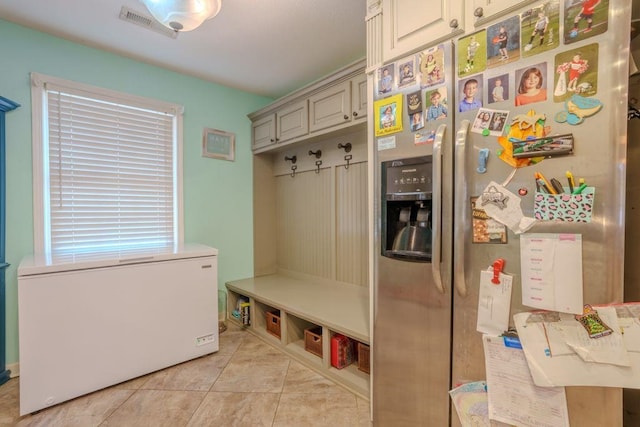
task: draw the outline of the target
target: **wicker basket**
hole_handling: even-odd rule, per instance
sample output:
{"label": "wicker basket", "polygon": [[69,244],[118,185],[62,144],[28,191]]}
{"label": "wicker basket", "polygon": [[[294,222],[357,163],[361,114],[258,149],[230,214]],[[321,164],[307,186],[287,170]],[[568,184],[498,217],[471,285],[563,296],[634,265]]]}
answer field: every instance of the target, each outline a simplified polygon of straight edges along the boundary
{"label": "wicker basket", "polygon": [[322,334],[322,327],[316,327],[310,328],[304,330],[305,338],[305,350],[320,357],[324,356],[323,355]]}
{"label": "wicker basket", "polygon": [[370,349],[369,345],[358,342],[358,369],[368,374],[370,373]]}
{"label": "wicker basket", "polygon": [[280,310],[270,311],[266,312],[266,328],[267,332],[279,339],[281,338],[281,327]]}

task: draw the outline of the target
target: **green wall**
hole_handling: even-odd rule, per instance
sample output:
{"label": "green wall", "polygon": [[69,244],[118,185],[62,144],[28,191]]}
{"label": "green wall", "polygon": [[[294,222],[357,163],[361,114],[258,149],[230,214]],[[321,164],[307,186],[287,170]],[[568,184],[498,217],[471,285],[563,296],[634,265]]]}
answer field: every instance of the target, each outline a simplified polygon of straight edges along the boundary
{"label": "green wall", "polygon": [[[183,157],[185,241],[202,243],[219,249],[219,287],[223,288],[226,281],[252,276],[253,271],[252,200],[252,159],[250,146],[251,128],[247,114],[264,106],[273,100],[191,77],[57,38],[0,20],[0,57],[3,63],[0,78],[0,95],[21,104],[20,108],[6,114],[7,170],[7,226],[6,257],[11,266],[7,271],[7,365],[18,362],[18,327],[17,268],[22,257],[33,252],[33,228],[30,72],[36,72],[106,88],[184,105],[184,146]],[[204,126],[236,133],[236,161],[232,162],[201,157],[201,139]]]}

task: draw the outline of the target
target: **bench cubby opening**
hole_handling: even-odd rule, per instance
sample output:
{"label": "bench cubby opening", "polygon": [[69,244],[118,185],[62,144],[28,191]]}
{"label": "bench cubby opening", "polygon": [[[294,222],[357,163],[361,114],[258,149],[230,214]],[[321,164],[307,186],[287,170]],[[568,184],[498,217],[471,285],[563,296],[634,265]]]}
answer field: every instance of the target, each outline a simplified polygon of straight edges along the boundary
{"label": "bench cubby opening", "polygon": [[[341,385],[364,399],[369,400],[369,374],[358,369],[357,361],[341,369],[337,369],[331,366],[331,338],[337,333],[352,339],[357,347],[357,343],[369,344],[369,327],[368,294],[366,289],[351,285],[326,283],[320,284],[311,281],[285,275],[269,275],[229,282],[226,284],[229,295],[228,310],[234,310],[238,300],[243,297],[250,298],[252,321],[247,330],[272,345],[289,355],[299,362]],[[277,313],[280,324],[280,340],[267,330],[269,318],[267,313]],[[235,318],[230,315],[230,320],[242,324]],[[310,344],[315,352],[311,352],[306,349]],[[305,334],[308,341],[305,347]]]}

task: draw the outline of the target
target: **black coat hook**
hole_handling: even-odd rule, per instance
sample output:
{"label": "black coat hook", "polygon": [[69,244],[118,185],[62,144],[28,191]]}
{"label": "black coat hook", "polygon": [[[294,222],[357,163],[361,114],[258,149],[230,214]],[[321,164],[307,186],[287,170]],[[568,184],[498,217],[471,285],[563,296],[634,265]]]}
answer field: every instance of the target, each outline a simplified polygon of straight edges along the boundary
{"label": "black coat hook", "polygon": [[350,160],[352,159],[352,155],[349,154],[344,156],[344,159],[346,162],[345,166],[344,164],[345,169],[348,169],[350,164]]}
{"label": "black coat hook", "polygon": [[294,164],[297,162],[297,157],[298,156],[294,155],[290,157],[289,156],[285,156],[284,159],[286,161],[291,161],[293,165]]}
{"label": "black coat hook", "polygon": [[352,144],[351,143],[347,143],[345,144],[339,143],[338,146],[339,149],[344,149],[346,154],[350,152],[352,148]]}
{"label": "black coat hook", "polygon": [[308,155],[314,155],[317,159],[321,158],[322,154],[322,152],[321,150],[317,150],[315,151],[309,150]]}

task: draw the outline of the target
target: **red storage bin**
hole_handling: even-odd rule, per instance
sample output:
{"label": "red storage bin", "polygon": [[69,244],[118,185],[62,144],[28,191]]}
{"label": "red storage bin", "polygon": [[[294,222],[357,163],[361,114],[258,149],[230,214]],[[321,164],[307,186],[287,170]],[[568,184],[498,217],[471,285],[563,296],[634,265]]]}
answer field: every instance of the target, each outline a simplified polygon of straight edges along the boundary
{"label": "red storage bin", "polygon": [[331,365],[337,369],[341,369],[353,363],[356,359],[356,348],[355,346],[356,342],[349,338],[341,334],[335,334],[331,339]]}

